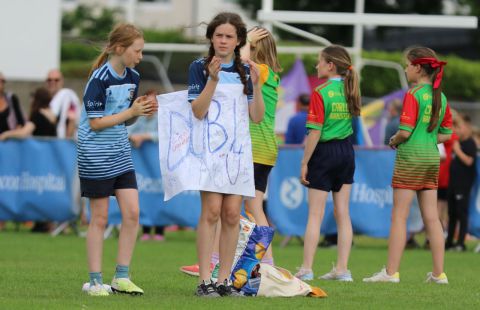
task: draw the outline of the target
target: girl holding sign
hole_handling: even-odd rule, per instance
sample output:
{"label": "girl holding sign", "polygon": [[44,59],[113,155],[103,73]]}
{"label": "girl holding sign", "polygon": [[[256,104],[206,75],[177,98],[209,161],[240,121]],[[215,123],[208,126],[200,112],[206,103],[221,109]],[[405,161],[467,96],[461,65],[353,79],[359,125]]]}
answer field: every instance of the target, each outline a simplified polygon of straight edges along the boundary
{"label": "girl holding sign", "polygon": [[353,133],[352,124],[352,116],[360,116],[360,95],[357,71],[353,68],[350,56],[344,47],[336,45],[332,45],[327,47],[320,53],[317,68],[319,78],[328,78],[327,82],[319,86],[312,92],[309,112],[306,126],[309,130],[306,141],[303,159],[301,165],[300,182],[308,187],[308,220],[305,235],[303,264],[296,276],[303,280],[313,280],[312,265],[318,243],[321,224],[328,194],[332,190],[334,205],[334,214],[338,230],[338,256],[336,265],[332,270],[321,277],[323,280],[353,281],[351,274],[347,267],[353,237],[351,221],[349,213],[349,199],[355,168],[354,152],[351,137]]}
{"label": "girl holding sign", "polygon": [[130,24],[120,24],[113,29],[108,38],[108,44],[93,66],[84,94],[82,114],[78,134],[78,163],[82,197],[89,197],[91,218],[87,234],[87,251],[90,276],[90,284],[86,289],[88,294],[94,296],[109,296],[108,288],[103,283],[101,267],[104,232],[107,222],[109,203],[109,196],[116,196],[122,215],[122,223],[120,231],[116,271],[111,285],[112,291],[135,295],[143,295],[143,290],[134,284],[129,278],[129,267],[135,244],[139,223],[139,202],[136,178],[131,156],[131,149],[127,134],[126,125],[134,122],[138,116],[149,116],[156,112],[157,106],[155,101],[144,96],[137,98],[139,75],[133,68],[141,61],[144,41],[142,32]]}
{"label": "girl holding sign", "polygon": [[[238,14],[232,13],[219,13],[207,26],[206,37],[210,43],[208,57],[194,61],[189,67],[188,98],[191,103],[193,114],[198,119],[204,119],[208,114],[216,88],[223,84],[242,84],[242,96],[246,96],[248,101],[248,107],[239,107],[247,109],[252,122],[259,122],[263,119],[264,109],[258,68],[253,62],[249,61],[249,66],[242,64],[240,56],[240,50],[246,43],[247,33],[245,25]],[[199,266],[200,281],[195,295],[208,297],[231,296],[240,296],[233,286],[230,280],[231,268],[238,239],[240,214],[242,201],[242,196],[233,194],[214,192],[201,191],[202,210],[197,230],[197,247]],[[214,241],[216,224],[220,218],[221,223],[220,246],[219,252],[220,267],[217,284],[210,280],[210,258]],[[230,122],[237,121],[233,117]]]}
{"label": "girl holding sign", "polygon": [[433,271],[428,273],[426,281],[441,284],[447,284],[448,280],[444,270],[444,241],[443,230],[439,219],[437,207],[437,194],[440,157],[437,145],[450,139],[452,131],[452,119],[447,100],[441,89],[444,62],[438,60],[434,51],[425,47],[416,47],[406,50],[406,66],[405,70],[407,79],[415,85],[405,94],[399,129],[390,140],[389,146],[397,149],[392,183],[393,191],[393,206],[389,242],[388,260],[387,267],[362,281],[367,282],[385,282],[396,283],[400,282],[399,271],[400,262],[406,242],[407,221],[410,205],[416,193],[433,257]]}

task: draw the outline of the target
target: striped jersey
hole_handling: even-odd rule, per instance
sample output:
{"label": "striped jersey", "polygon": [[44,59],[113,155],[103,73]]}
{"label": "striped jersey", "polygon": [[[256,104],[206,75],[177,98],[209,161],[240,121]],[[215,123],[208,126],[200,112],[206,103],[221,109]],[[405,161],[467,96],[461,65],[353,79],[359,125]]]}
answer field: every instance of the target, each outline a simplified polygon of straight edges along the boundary
{"label": "striped jersey", "polygon": [[265,165],[274,166],[278,155],[278,150],[276,138],[274,130],[276,107],[278,100],[278,89],[280,82],[278,74],[265,64],[261,64],[259,65],[261,89],[265,107],[265,112],[263,120],[257,124],[250,121],[250,132],[252,143],[253,162],[256,163]]}
{"label": "striped jersey", "polygon": [[82,112],[78,132],[78,157],[79,177],[87,179],[105,179],[112,178],[134,169],[131,157],[131,147],[129,142],[125,123],[120,124],[97,131],[91,129],[89,119],[117,114],[129,108],[137,96],[139,80],[139,74],[131,68],[126,68],[122,77],[116,73],[108,61],[102,66],[94,71],[87,84],[84,94]]}
{"label": "striped jersey", "polygon": [[437,133],[448,134],[452,133],[452,119],[447,100],[443,93],[441,96],[441,106],[439,118],[437,126],[430,132],[428,132],[429,125],[432,112],[432,86],[429,84],[419,84],[408,91],[405,96],[400,121],[399,129],[407,131],[411,133],[410,137],[403,143],[398,146],[396,155],[394,171],[392,182],[392,187],[397,188],[403,188],[415,190],[428,189],[436,189],[438,186],[438,178],[440,159],[437,143]]}
{"label": "striped jersey", "polygon": [[[205,64],[206,58],[199,58],[190,64],[188,78],[188,99],[190,103],[198,97],[205,87],[207,81],[210,77],[206,78]],[[219,78],[218,84],[241,84],[240,76],[236,70],[233,60],[227,64],[221,64],[221,69],[218,74]],[[244,67],[247,78],[247,99],[249,103],[253,100],[253,87],[250,77],[249,79],[250,70],[248,65],[243,65]]]}
{"label": "striped jersey", "polygon": [[306,127],[312,129],[321,131],[320,142],[326,142],[332,140],[339,140],[344,139],[353,134],[352,121],[352,117],[348,109],[348,105],[344,93],[344,83],[342,79],[332,78],[315,89],[312,93]]}

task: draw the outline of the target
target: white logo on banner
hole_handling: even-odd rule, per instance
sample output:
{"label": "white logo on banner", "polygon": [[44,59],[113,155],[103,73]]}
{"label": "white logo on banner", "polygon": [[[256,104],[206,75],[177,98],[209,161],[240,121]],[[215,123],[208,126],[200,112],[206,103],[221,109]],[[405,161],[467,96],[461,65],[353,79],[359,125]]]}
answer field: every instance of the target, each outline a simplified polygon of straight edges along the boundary
{"label": "white logo on banner", "polygon": [[282,183],[281,182],[280,195],[281,201],[284,206],[289,209],[295,209],[299,207],[303,200],[304,196],[304,189],[303,185],[299,182],[298,178],[292,177],[284,179]]}
{"label": "white logo on banner", "polygon": [[151,194],[159,194],[163,193],[162,179],[158,178],[153,178],[144,175],[139,172],[136,172],[136,176],[138,189],[139,192],[143,192]]}
{"label": "white logo on banner", "polygon": [[199,190],[254,197],[255,193],[253,178],[253,163],[249,130],[249,119],[247,98],[243,93],[243,85],[228,85],[222,84],[217,86],[207,114],[202,120],[196,119],[193,115],[190,104],[187,99],[187,91],[174,92],[158,96],[159,107],[158,120],[160,165],[165,193],[165,200],[168,200],[180,192],[188,190]]}
{"label": "white logo on banner", "polygon": [[35,192],[39,194],[46,192],[61,192],[65,191],[66,187],[66,176],[60,176],[49,173],[46,175],[38,175],[36,176],[32,175],[28,172],[23,172],[19,175],[0,175],[0,190],[22,192]]}
{"label": "white logo on banner", "polygon": [[391,187],[389,186],[385,188],[374,188],[370,187],[365,183],[354,183],[352,187],[351,198],[351,202],[358,203],[364,203],[373,204],[377,206],[382,209],[388,204],[392,205],[393,201],[393,192]]}

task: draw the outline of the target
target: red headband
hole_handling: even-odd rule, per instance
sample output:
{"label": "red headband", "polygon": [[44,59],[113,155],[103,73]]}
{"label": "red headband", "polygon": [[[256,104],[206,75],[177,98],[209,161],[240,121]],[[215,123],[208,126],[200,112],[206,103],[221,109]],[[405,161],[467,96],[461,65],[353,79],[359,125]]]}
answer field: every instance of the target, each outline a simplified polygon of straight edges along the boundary
{"label": "red headband", "polygon": [[440,69],[436,77],[433,86],[434,90],[435,89],[439,87],[443,76],[443,66],[447,64],[447,62],[439,61],[438,59],[434,58],[417,58],[410,63],[413,65],[417,65],[417,64],[421,65],[425,64],[429,64],[433,69],[440,68]]}

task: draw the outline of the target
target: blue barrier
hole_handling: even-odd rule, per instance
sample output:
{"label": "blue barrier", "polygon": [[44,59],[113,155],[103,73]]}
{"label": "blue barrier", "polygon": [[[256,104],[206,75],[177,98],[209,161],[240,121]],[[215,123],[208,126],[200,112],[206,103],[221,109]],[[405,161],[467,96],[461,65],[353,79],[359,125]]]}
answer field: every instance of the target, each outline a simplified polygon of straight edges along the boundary
{"label": "blue barrier", "polygon": [[477,156],[476,165],[477,176],[471,194],[469,212],[469,233],[478,238],[480,238],[480,156]]}
{"label": "blue barrier", "polygon": [[[78,214],[78,199],[74,196],[78,194],[79,184],[76,169],[76,148],[74,142],[66,140],[39,140],[29,139],[22,141],[13,141],[0,142],[0,220],[14,220],[18,221],[39,220],[65,221],[74,219]],[[390,184],[394,161],[394,151],[385,149],[377,150],[357,149],[355,181],[352,187],[350,209],[353,228],[356,233],[377,237],[388,237],[392,204],[392,191]],[[159,225],[178,224],[184,226],[196,226],[200,213],[200,198],[198,192],[189,192],[183,193],[167,202],[163,201],[162,179],[160,175],[158,145],[153,143],[144,143],[140,149],[131,149],[137,176],[140,204],[140,223],[144,225]],[[307,219],[307,190],[299,182],[298,178],[303,150],[299,148],[281,148],[276,166],[272,171],[269,182],[268,195],[268,214],[280,234],[289,235],[304,235]],[[480,238],[480,183],[477,178],[472,194],[470,213],[470,233]],[[333,216],[333,204],[331,196],[329,196],[322,226],[322,233],[332,233],[337,230]],[[109,223],[116,224],[121,222],[120,211],[113,198],[109,212]],[[480,159],[476,168],[480,176]]]}
{"label": "blue barrier", "polygon": [[[350,209],[353,229],[357,233],[378,237],[388,237],[393,193],[390,184],[394,162],[394,152],[390,150],[371,150],[361,149],[356,151],[356,170],[350,198]],[[286,148],[280,151],[276,166],[271,173],[268,196],[268,215],[276,226],[280,234],[302,236],[306,228],[308,211],[307,202],[307,189],[299,183],[300,164],[303,154],[303,149]],[[333,214],[333,198],[329,195],[321,229],[322,233],[336,233],[336,226]]]}
{"label": "blue barrier", "polygon": [[[135,167],[139,192],[140,212],[140,224],[150,226],[163,226],[173,224],[184,226],[196,227],[200,213],[200,194],[196,191],[189,191],[180,194],[164,203],[164,194],[160,170],[158,144],[147,142],[139,149],[132,148],[132,157]],[[110,198],[109,219],[109,224],[120,224],[121,220],[120,210],[115,199]]]}
{"label": "blue barrier", "polygon": [[76,155],[76,145],[70,140],[40,140],[28,139],[20,141],[13,140],[0,143],[0,220],[6,220],[25,221],[29,220],[40,221],[44,220],[63,221],[73,219],[78,213],[78,204],[75,200],[75,194],[78,193],[79,181],[77,176]]}

